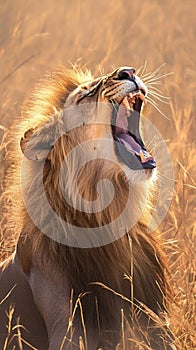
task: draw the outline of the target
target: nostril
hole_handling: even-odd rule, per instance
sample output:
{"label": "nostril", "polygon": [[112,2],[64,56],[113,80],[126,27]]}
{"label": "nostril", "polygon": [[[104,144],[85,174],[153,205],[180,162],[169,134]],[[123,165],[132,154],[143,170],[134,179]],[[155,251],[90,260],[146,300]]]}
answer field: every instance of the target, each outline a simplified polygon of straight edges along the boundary
{"label": "nostril", "polygon": [[133,74],[137,73],[136,72],[135,68],[133,68],[131,69]]}
{"label": "nostril", "polygon": [[121,71],[120,73],[119,71],[118,78],[121,80],[126,79],[130,79],[130,74],[126,71]]}
{"label": "nostril", "polygon": [[127,79],[131,80],[129,79],[133,79],[135,71],[135,69],[133,68],[129,68],[121,70],[118,74],[118,78],[121,80]]}

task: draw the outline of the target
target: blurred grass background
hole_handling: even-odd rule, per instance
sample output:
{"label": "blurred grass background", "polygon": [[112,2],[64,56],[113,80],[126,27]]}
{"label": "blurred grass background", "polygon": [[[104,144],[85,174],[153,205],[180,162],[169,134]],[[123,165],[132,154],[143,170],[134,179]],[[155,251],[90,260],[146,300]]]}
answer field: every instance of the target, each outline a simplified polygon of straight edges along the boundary
{"label": "blurred grass background", "polygon": [[[196,126],[195,122],[196,102],[196,48],[195,41],[196,37],[195,0],[184,1],[180,0],[145,0],[141,1],[119,0],[100,0],[96,3],[89,0],[61,0],[57,2],[53,0],[34,1],[30,0],[0,0],[0,143],[4,133],[19,116],[21,104],[29,94],[33,85],[45,71],[60,64],[66,65],[77,64],[91,69],[95,76],[106,73],[119,66],[128,65],[138,68],[147,62],[146,73],[165,63],[160,73],[174,72],[169,76],[164,78],[161,89],[165,95],[172,97],[168,105],[158,104],[162,111],[168,116],[169,120],[160,115],[151,105],[147,106],[146,115],[153,123],[167,142],[173,162],[175,177],[175,186],[172,203],[169,211],[161,226],[168,243],[166,247],[172,276],[171,281],[177,304],[171,307],[171,324],[177,339],[179,349],[195,349],[196,345],[194,337],[195,329],[195,302],[194,295],[195,283],[194,279],[195,261],[195,144]],[[6,221],[1,214],[0,251],[0,259],[4,259],[14,250],[15,234],[5,233]],[[5,155],[5,149],[2,148],[0,156],[0,194],[5,188],[4,174],[10,162]]]}

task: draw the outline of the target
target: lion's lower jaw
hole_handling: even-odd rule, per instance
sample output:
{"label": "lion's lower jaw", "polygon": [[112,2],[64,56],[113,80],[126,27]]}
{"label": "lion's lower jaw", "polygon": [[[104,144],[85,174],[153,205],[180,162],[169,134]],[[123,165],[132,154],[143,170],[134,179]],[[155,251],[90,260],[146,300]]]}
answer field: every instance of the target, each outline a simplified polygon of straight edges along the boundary
{"label": "lion's lower jaw", "polygon": [[131,184],[133,185],[138,183],[139,182],[145,182],[145,184],[147,180],[151,186],[157,179],[157,170],[156,168],[152,169],[148,169],[134,170],[130,169],[125,163],[122,167],[130,183]]}

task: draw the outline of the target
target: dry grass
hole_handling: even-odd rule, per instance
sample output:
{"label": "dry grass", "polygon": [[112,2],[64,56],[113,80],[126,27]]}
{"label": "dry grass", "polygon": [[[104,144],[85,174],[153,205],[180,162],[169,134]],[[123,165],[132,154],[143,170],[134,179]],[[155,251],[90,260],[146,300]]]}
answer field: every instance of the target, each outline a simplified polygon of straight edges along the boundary
{"label": "dry grass", "polygon": [[[147,107],[147,116],[154,124],[168,144],[173,163],[175,178],[175,186],[172,203],[168,213],[161,226],[168,243],[166,247],[169,259],[171,274],[171,280],[175,293],[176,305],[171,307],[171,324],[179,345],[179,349],[186,350],[194,349],[196,345],[194,338],[194,317],[195,313],[194,288],[194,252],[195,234],[194,229],[195,199],[195,182],[194,178],[195,158],[194,137],[196,133],[195,121],[196,91],[196,77],[194,63],[196,57],[195,36],[194,0],[183,1],[173,0],[158,1],[154,0],[145,0],[141,2],[124,0],[110,1],[99,0],[98,4],[89,0],[82,1],[76,0],[68,2],[61,0],[57,2],[50,0],[39,2],[20,0],[14,2],[10,0],[6,1],[0,0],[0,100],[1,104],[0,125],[0,141],[5,129],[8,129],[19,114],[20,105],[29,92],[31,87],[40,75],[47,69],[62,63],[69,65],[69,61],[73,63],[79,62],[98,74],[109,71],[114,67],[122,65],[130,65],[138,67],[147,62],[146,70],[150,71],[164,63],[163,72],[174,72],[163,80],[161,90],[171,98],[168,105],[160,105],[164,113],[168,116],[169,120],[165,119],[150,106]],[[7,257],[13,249],[16,237],[11,233],[3,234],[6,223],[5,218],[0,214],[2,233],[0,233],[0,249],[1,259]],[[5,157],[5,149],[1,150],[0,191],[4,189],[4,175],[9,162]],[[81,349],[83,349],[83,344],[81,339]]]}

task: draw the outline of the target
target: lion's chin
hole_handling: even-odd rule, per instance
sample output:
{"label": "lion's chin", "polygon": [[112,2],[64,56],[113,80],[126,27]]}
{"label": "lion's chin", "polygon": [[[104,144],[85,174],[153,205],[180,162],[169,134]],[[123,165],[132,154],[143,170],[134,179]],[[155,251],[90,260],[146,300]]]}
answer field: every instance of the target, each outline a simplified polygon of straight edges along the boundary
{"label": "lion's chin", "polygon": [[136,170],[149,169],[153,169],[157,166],[154,158],[147,150],[141,137],[139,129],[140,129],[140,114],[143,102],[145,104],[145,98],[142,92],[138,90],[128,94],[122,101],[121,104],[117,106],[113,109],[112,124],[113,140],[114,138],[117,156],[131,169]]}

